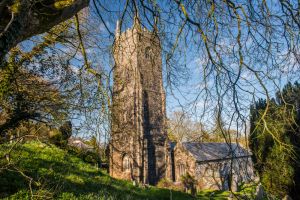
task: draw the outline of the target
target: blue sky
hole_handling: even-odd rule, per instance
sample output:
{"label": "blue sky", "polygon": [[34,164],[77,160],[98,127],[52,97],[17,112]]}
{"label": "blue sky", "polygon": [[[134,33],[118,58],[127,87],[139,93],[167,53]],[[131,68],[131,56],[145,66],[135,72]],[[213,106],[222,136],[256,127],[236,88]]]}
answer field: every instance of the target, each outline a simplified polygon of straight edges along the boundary
{"label": "blue sky", "polygon": [[[187,112],[191,119],[197,121],[201,121],[209,127],[213,126],[212,122],[214,117],[214,113],[218,100],[222,103],[224,111],[223,116],[225,121],[230,121],[232,115],[235,115],[235,108],[233,103],[231,87],[226,93],[226,84],[228,84],[228,76],[221,69],[218,76],[218,67],[212,67],[208,61],[208,57],[199,33],[192,29],[195,32],[189,32],[185,29],[182,34],[170,65],[166,65],[166,57],[172,48],[172,42],[174,42],[181,22],[179,17],[180,11],[174,8],[175,18],[170,19],[167,11],[169,5],[166,5],[167,1],[160,1],[162,22],[159,27],[164,34],[161,35],[163,52],[163,69],[164,83],[167,94],[167,114],[169,118],[174,111],[182,111]],[[244,53],[249,50],[247,58],[246,56],[244,62],[259,71],[263,82],[268,90],[271,98],[277,89],[282,87],[288,81],[295,81],[299,79],[299,65],[291,65],[295,63],[291,58],[283,63],[271,63],[275,61],[266,59],[264,50],[250,49],[254,42],[244,31],[242,34]],[[91,2],[88,14],[84,16],[88,18],[83,20],[81,26],[89,29],[85,42],[85,46],[91,63],[94,69],[99,71],[103,71],[107,74],[112,75],[113,59],[111,53],[111,49],[114,37],[109,34]],[[249,106],[252,101],[258,98],[266,98],[263,89],[252,72],[243,67],[236,91],[239,97],[238,99],[239,111],[246,116],[249,114]],[[235,77],[239,67],[236,55],[238,51],[236,41],[237,33],[236,22],[232,20],[231,29],[225,29],[219,35],[217,50],[222,53],[222,60],[233,74],[230,76]],[[114,32],[117,20],[121,18],[125,3],[125,1],[114,1],[107,0],[101,1],[102,5],[98,5],[104,21],[111,32]],[[277,53],[275,46],[273,48],[279,62],[283,59],[279,56],[284,54],[287,48],[282,37],[280,39],[281,29],[274,36],[274,44],[277,43]],[[78,51],[75,58],[70,62],[75,73],[83,65],[81,52]],[[125,16],[122,28],[123,31],[132,26],[132,12],[128,12]],[[208,69],[211,69],[211,73],[206,79],[206,83],[203,78],[205,66],[209,64]],[[271,1],[267,1],[268,5],[276,12],[277,6]],[[265,34],[263,28],[256,33],[255,38],[261,39],[260,34]],[[151,28],[142,14],[141,19],[143,23],[147,28]],[[203,28],[208,34],[213,33],[212,28],[208,26]],[[171,70],[171,76],[172,85],[168,81],[169,70]],[[107,8],[113,12],[106,12],[100,6],[102,6]],[[222,93],[222,98],[218,98],[218,91]],[[84,25],[85,20],[89,21],[89,26]],[[79,125],[82,117],[74,123]],[[109,85],[112,85],[112,76],[110,76]],[[64,51],[69,51],[64,47],[59,47]],[[25,45],[30,47],[30,42]],[[206,84],[207,90],[203,91]],[[256,95],[252,95],[248,92],[252,92]],[[206,100],[206,94],[210,94]],[[269,78],[264,74],[268,74]],[[219,80],[215,79],[219,76]]]}
{"label": "blue sky", "polygon": [[[224,73],[221,78],[225,78],[222,84],[215,79],[217,71],[214,69],[213,73],[207,78],[208,92],[211,93],[204,107],[205,99],[205,92],[202,91],[204,87],[203,70],[208,61],[206,52],[203,46],[197,46],[202,42],[199,34],[193,34],[184,32],[180,39],[179,45],[174,54],[174,65],[166,66],[166,54],[171,48],[169,42],[164,40],[167,37],[161,36],[163,43],[163,67],[164,83],[167,93],[167,112],[170,117],[174,111],[184,111],[188,113],[193,120],[202,120],[209,125],[212,122],[215,108],[217,104],[217,90],[224,92],[224,96],[220,100],[224,108],[224,121],[229,120],[234,113],[233,101],[231,92],[227,93],[223,91],[228,81]],[[278,88],[282,88],[287,81],[294,81],[298,80],[298,66],[294,66],[294,72],[291,74],[291,62],[285,61],[286,65],[282,65],[278,64],[278,69],[275,69],[277,64],[271,63],[273,60],[266,59],[263,50],[250,49],[254,42],[245,32],[242,32],[243,45],[244,51],[248,50],[249,52],[245,58],[244,62],[254,69],[259,71],[262,81],[268,90],[270,97],[273,97]],[[249,114],[249,109],[250,103],[259,98],[265,98],[266,96],[262,87],[253,73],[243,66],[237,89],[239,97],[238,99],[239,111],[246,116]],[[219,34],[217,50],[223,53],[223,60],[232,72],[237,73],[238,65],[239,61],[231,51],[237,52],[237,44],[236,40],[237,34],[237,25],[235,21],[232,21],[232,28]],[[111,4],[111,1],[102,1],[103,6],[107,7],[115,12],[103,16],[104,21],[111,31],[115,31],[116,21],[120,19],[126,1]],[[175,40],[180,23],[176,24],[167,23],[163,20],[161,28],[168,34],[168,39]],[[280,37],[282,29],[275,33],[273,39],[279,38],[276,41],[278,48],[276,53],[279,61],[286,50],[286,45]],[[105,36],[106,40],[100,39],[102,45],[107,47],[112,44],[113,38],[109,36],[102,22],[98,21],[101,37]],[[113,59],[108,55],[97,56],[96,51],[90,51],[98,61],[103,57],[102,64],[106,70],[110,70],[108,66],[113,66]],[[127,13],[121,30],[125,30],[132,26],[132,14]],[[168,67],[172,67],[172,72],[175,76],[171,85],[167,82],[167,75]],[[273,12],[278,11],[278,6],[275,2],[267,1],[268,5]],[[264,34],[265,29],[261,29],[256,33],[255,38],[259,39],[263,38],[258,34]],[[160,7],[167,10],[169,5],[166,5],[167,1],[160,1]],[[179,11],[175,9],[174,12],[176,15],[173,22],[179,22]],[[148,28],[150,27],[145,18],[141,16],[142,23]],[[168,14],[162,10],[161,15],[162,19],[167,19]],[[211,27],[203,27],[208,33]],[[92,18],[97,19],[97,15],[93,12]],[[93,11],[93,5],[90,9]],[[270,67],[274,69],[269,71]]]}

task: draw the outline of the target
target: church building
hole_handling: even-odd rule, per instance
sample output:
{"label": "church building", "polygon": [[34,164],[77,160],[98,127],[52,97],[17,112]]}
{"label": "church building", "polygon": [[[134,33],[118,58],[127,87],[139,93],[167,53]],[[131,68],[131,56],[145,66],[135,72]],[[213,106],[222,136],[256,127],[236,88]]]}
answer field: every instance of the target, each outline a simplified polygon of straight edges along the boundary
{"label": "church building", "polygon": [[166,125],[165,94],[162,81],[162,62],[160,41],[156,31],[150,31],[142,27],[137,16],[135,18],[133,27],[121,33],[118,23],[116,30],[116,38],[113,49],[113,53],[115,62],[114,73],[113,101],[112,114],[112,131],[110,143],[110,175],[117,178],[133,180],[143,183],[155,185],[160,179],[165,177],[168,155],[166,154],[167,142]]}
{"label": "church building", "polygon": [[171,180],[175,182],[180,182],[182,175],[188,173],[197,179],[198,182],[197,189],[227,189],[232,186],[236,187],[241,183],[249,182],[253,177],[251,158],[251,154],[240,146],[236,144],[218,143],[199,143],[191,142],[174,144],[169,142],[166,131],[166,118],[165,95],[162,78],[162,68],[161,45],[155,27],[153,32],[141,27],[138,17],[135,17],[133,27],[121,33],[118,23],[116,30],[116,37],[113,49],[113,54],[115,62],[114,71],[114,77],[112,115],[112,120],[110,144],[110,161],[109,170],[111,176],[120,179],[125,179],[147,184],[155,185],[163,178]]}

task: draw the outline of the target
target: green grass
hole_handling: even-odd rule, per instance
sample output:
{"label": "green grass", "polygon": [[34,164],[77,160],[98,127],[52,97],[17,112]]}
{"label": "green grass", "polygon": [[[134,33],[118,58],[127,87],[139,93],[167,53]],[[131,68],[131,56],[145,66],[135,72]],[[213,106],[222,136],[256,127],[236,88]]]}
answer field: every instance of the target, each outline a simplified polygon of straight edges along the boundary
{"label": "green grass", "polygon": [[211,199],[220,200],[225,200],[225,199],[227,200],[228,195],[229,197],[229,192],[227,191],[217,191],[206,190],[199,192],[198,196],[199,198],[200,199],[207,200]]}
{"label": "green grass", "polygon": [[[177,191],[162,189],[156,187],[142,188],[134,186],[128,181],[119,180],[112,178],[104,172],[99,170],[90,164],[84,162],[79,158],[69,153],[65,150],[60,149],[55,146],[37,142],[29,142],[24,144],[15,146],[10,155],[10,162],[3,158],[5,154],[9,151],[12,145],[0,145],[0,198],[11,199],[68,199],[117,200],[121,199],[136,200],[169,200],[172,195],[172,200],[187,200],[195,198],[187,194]],[[219,200],[228,198],[228,192],[216,192],[212,195],[212,191],[206,191],[199,194],[196,199],[215,199]],[[30,181],[32,177],[31,185],[32,191],[30,193]]]}

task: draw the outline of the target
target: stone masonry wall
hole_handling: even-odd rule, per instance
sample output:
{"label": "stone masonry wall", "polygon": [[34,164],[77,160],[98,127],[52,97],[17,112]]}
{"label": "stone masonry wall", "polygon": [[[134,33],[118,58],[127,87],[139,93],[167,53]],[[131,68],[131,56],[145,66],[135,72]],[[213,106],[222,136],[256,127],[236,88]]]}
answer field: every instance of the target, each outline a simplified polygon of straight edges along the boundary
{"label": "stone masonry wall", "polygon": [[250,156],[243,158],[236,158],[232,160],[231,159],[214,162],[210,162],[202,163],[196,165],[195,176],[198,181],[198,188],[201,189],[225,190],[229,190],[230,176],[232,172],[232,181],[231,186],[233,191],[236,191],[239,185],[243,183],[247,183],[251,181],[254,177],[252,164]]}
{"label": "stone masonry wall", "polygon": [[[110,144],[110,172],[111,176],[118,178],[135,180],[146,183],[155,184],[165,176],[166,160],[165,104],[165,96],[162,83],[162,71],[161,50],[158,37],[153,33],[141,28],[139,24],[135,23],[133,28],[126,31],[116,36],[116,41],[114,47],[114,57],[115,61],[114,78],[112,118],[112,134]],[[129,158],[130,166],[130,170],[124,170],[124,158]]]}
{"label": "stone masonry wall", "polygon": [[[227,159],[215,161],[197,162],[194,157],[179,144],[178,143],[174,151],[175,171],[175,181],[180,183],[182,175],[188,172],[190,175],[194,176],[198,183],[197,188],[199,190],[207,189],[218,190],[229,190],[229,179],[232,168],[232,191],[236,190],[239,184],[243,183],[247,183],[254,179],[253,167],[252,162],[250,157],[238,158],[232,159]],[[182,169],[184,166],[184,172]]]}
{"label": "stone masonry wall", "polygon": [[[179,144],[178,143],[174,150],[175,177],[175,181],[178,182],[181,180],[181,176],[188,172],[190,175],[194,176],[195,172],[195,169],[196,165],[195,160],[192,156],[191,154],[184,150],[182,146]],[[184,168],[184,170],[180,169],[183,168]]]}

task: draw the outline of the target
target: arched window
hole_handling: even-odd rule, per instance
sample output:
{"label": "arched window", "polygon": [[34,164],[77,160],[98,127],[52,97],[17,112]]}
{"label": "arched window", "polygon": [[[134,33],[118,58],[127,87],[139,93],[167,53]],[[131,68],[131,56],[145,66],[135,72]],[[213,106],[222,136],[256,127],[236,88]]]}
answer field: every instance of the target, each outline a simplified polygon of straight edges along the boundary
{"label": "arched window", "polygon": [[151,51],[150,47],[146,47],[145,52],[145,57],[146,59],[150,59],[151,55]]}
{"label": "arched window", "polygon": [[179,170],[178,169],[179,173],[179,176],[182,176],[186,174],[186,172],[185,165],[183,164],[179,164],[178,168]]}
{"label": "arched window", "polygon": [[128,156],[128,155],[125,154],[123,157],[122,167],[123,171],[129,171],[130,169],[130,160]]}

